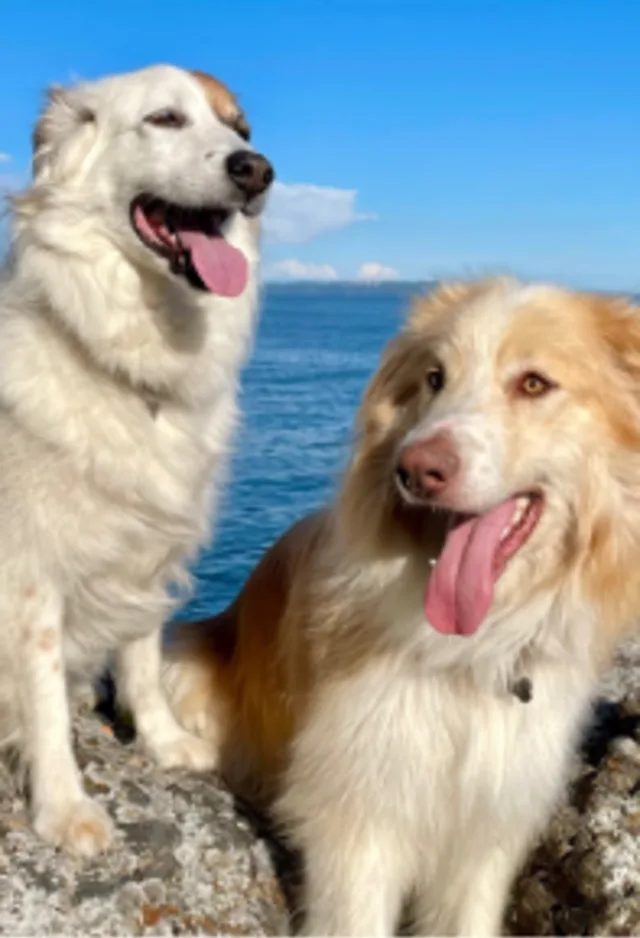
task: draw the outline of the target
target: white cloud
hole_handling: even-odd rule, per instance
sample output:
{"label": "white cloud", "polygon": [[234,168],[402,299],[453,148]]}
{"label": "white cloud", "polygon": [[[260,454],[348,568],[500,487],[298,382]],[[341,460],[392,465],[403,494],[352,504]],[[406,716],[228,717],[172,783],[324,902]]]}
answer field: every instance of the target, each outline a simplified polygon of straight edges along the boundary
{"label": "white cloud", "polygon": [[368,262],[362,264],[356,275],[356,280],[371,283],[387,281],[394,281],[399,279],[399,273],[395,268],[375,262]]}
{"label": "white cloud", "polygon": [[0,163],[4,163],[9,162],[11,158],[10,157],[7,153],[3,152],[0,151]]}
{"label": "white cloud", "polygon": [[266,272],[267,279],[274,280],[282,279],[293,280],[332,281],[339,279],[335,268],[327,264],[304,263],[296,259],[290,258],[270,265]]}
{"label": "white cloud", "polygon": [[[323,281],[335,281],[339,279],[338,271],[332,265],[312,262],[307,263],[294,258],[288,258],[271,264],[266,267],[265,276],[267,280],[300,280]],[[395,268],[375,262],[369,262],[361,265],[354,278],[356,282],[373,284],[388,281],[395,281],[400,279],[399,273]]]}
{"label": "white cloud", "polygon": [[269,240],[278,243],[300,243],[308,241],[325,232],[340,229],[360,221],[373,220],[375,215],[360,212],[356,210],[357,190],[350,190],[306,184],[286,184],[275,181],[264,217],[264,230]]}

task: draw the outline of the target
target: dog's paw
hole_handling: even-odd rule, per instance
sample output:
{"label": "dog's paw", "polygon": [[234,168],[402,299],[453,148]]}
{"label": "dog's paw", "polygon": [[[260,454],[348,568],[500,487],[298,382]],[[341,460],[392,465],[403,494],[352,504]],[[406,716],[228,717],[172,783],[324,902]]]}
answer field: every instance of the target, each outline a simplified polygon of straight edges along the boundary
{"label": "dog's paw", "polygon": [[96,802],[85,796],[65,808],[45,806],[37,812],[34,823],[35,831],[48,842],[80,856],[91,857],[105,850],[110,846],[113,836],[113,824],[106,811]]}
{"label": "dog's paw", "polygon": [[220,724],[212,710],[201,707],[190,709],[186,706],[176,710],[176,716],[179,722],[189,733],[207,741],[210,747],[215,748],[219,742],[220,736]]}
{"label": "dog's paw", "polygon": [[162,676],[162,685],[172,713],[182,727],[189,732],[210,742],[214,747],[220,744],[224,720],[221,700],[216,696],[209,666],[189,659],[183,660],[169,658],[164,664]]}
{"label": "dog's paw", "polygon": [[176,768],[186,768],[198,771],[205,771],[215,769],[217,762],[217,747],[210,741],[198,737],[184,730],[180,730],[167,739],[147,744],[147,748],[154,759],[163,769]]}

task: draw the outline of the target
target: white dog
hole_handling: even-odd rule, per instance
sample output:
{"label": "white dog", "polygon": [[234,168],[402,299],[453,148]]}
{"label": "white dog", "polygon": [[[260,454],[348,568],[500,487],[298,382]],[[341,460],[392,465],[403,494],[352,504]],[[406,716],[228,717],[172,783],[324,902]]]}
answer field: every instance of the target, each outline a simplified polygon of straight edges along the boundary
{"label": "white dog", "polygon": [[161,627],[172,607],[169,585],[185,577],[185,564],[208,538],[210,519],[234,425],[238,373],[251,343],[257,299],[258,219],[274,172],[267,161],[248,146],[248,126],[232,94],[208,74],[160,66],[52,92],[34,133],[34,182],[16,201],[12,255],[0,298],[0,605],[3,627],[0,639],[2,740],[20,743],[29,767],[36,830],[49,841],[90,856],[110,843],[111,823],[105,812],[85,795],[71,746],[67,678],[93,676],[110,652],[116,652],[119,690],[132,711],[143,743],[163,766],[207,767],[212,760],[208,746],[178,727],[159,685]]}

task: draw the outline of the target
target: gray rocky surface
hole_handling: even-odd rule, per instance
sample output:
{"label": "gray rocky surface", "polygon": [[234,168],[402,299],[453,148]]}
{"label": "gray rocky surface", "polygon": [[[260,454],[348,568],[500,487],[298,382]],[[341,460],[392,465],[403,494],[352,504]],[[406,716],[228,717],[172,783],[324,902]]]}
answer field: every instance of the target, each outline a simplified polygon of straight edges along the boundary
{"label": "gray rocky surface", "polygon": [[77,935],[286,934],[288,927],[286,909],[265,841],[256,836],[246,819],[237,812],[232,797],[211,778],[178,771],[161,773],[133,744],[123,746],[94,714],[84,711],[77,716],[77,753],[88,791],[105,806],[119,825],[115,847],[94,861],[73,859],[42,843],[30,829],[24,801],[6,767],[0,778],[0,933],[16,935],[56,934]]}
{"label": "gray rocky surface", "polygon": [[[273,862],[283,856],[239,811],[231,796],[214,778],[179,772],[159,772],[133,742],[119,742],[106,722],[84,706],[76,717],[76,748],[89,791],[105,805],[118,824],[117,841],[113,850],[94,861],[73,860],[42,843],[30,830],[24,801],[8,768],[0,766],[0,933],[17,935],[52,934],[80,935],[287,934],[290,930],[287,908]],[[626,646],[605,683],[595,725],[580,756],[566,803],[560,806],[544,838],[518,882],[507,924],[512,934],[640,935],[640,638]]]}
{"label": "gray rocky surface", "polygon": [[619,654],[617,664],[604,683],[595,721],[579,757],[565,803],[559,807],[545,835],[516,886],[509,918],[510,932],[520,935],[640,935],[640,642],[639,638],[628,643]]}

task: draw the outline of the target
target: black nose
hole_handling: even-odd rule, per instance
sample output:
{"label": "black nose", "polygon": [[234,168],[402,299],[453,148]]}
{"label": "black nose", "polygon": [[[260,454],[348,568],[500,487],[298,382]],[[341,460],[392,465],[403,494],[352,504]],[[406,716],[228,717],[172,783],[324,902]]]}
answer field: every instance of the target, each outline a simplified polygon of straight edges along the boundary
{"label": "black nose", "polygon": [[274,180],[274,170],[268,160],[260,154],[246,150],[239,150],[230,154],[226,161],[227,172],[236,185],[251,198],[265,191]]}

